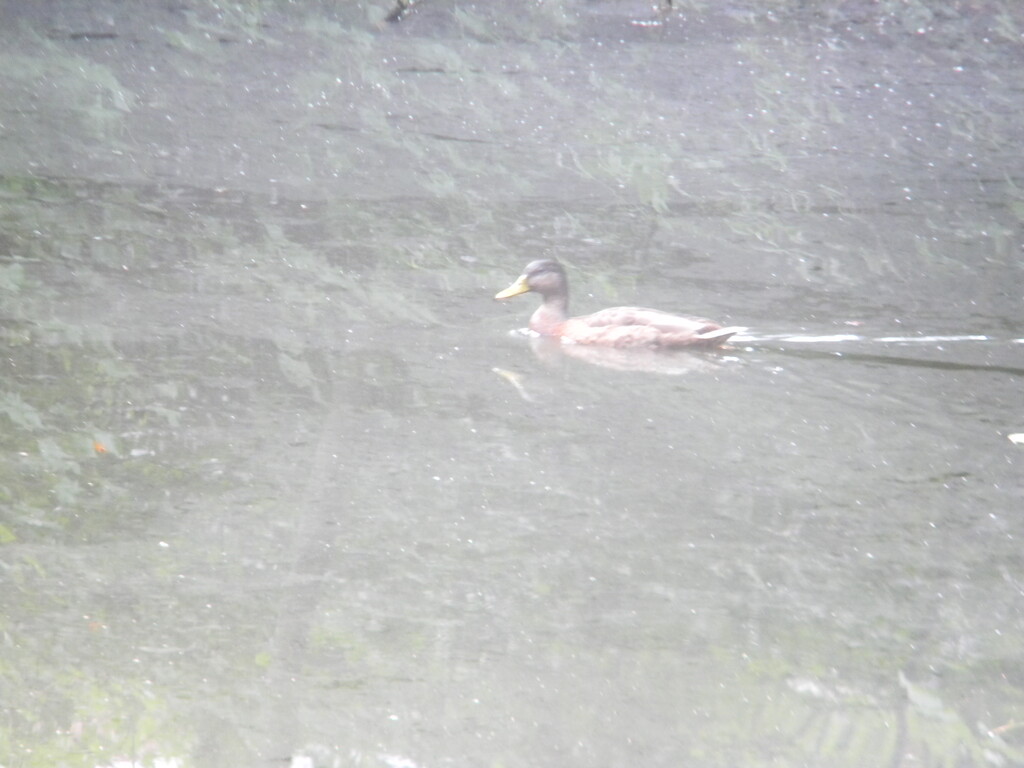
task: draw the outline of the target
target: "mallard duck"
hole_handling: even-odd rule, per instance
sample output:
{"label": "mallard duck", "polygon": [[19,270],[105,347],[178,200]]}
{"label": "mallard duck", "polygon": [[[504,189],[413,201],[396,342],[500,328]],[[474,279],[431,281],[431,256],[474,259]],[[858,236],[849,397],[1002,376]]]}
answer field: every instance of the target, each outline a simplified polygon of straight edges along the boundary
{"label": "mallard duck", "polygon": [[506,299],[531,291],[540,293],[543,304],[530,316],[529,329],[542,336],[559,337],[565,342],[613,347],[675,348],[696,346],[717,347],[743,328],[723,327],[706,319],[676,315],[652,309],[633,307],[615,307],[578,317],[568,317],[568,281],[563,265],[551,259],[540,259],[527,265],[522,275],[510,286],[496,295],[495,299]]}

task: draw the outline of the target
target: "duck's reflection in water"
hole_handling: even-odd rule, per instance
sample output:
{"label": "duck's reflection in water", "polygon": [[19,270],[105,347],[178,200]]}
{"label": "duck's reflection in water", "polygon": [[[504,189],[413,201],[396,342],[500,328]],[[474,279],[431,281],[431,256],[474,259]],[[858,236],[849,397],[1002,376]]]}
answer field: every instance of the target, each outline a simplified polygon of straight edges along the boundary
{"label": "duck's reflection in water", "polygon": [[[549,369],[559,370],[578,361],[594,366],[622,372],[634,372],[675,376],[708,374],[720,371],[722,367],[737,360],[722,349],[711,351],[679,350],[673,351],[639,348],[615,348],[567,343],[558,338],[537,335],[525,329],[523,335],[529,335],[528,342],[535,356]],[[534,402],[536,398],[531,394],[525,374],[496,367],[492,370],[506,380],[525,401]]]}

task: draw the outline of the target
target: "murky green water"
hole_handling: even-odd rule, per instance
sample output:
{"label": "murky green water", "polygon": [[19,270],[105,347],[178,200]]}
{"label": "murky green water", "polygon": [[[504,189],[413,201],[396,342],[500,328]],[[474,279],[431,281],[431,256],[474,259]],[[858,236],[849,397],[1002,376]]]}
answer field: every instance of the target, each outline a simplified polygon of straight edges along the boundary
{"label": "murky green water", "polygon": [[[422,0],[389,25],[390,3],[189,2],[179,4],[78,2],[0,5],[0,332],[0,766],[26,766],[718,766],[1024,766],[1024,508],[1022,403],[1024,17],[1013,3],[676,3],[659,14],[641,2],[569,0],[499,4]],[[697,313],[750,328],[734,350],[708,355],[582,357],[535,349],[519,334],[536,301],[491,299],[538,254],[565,261],[578,312],[626,302]]]}

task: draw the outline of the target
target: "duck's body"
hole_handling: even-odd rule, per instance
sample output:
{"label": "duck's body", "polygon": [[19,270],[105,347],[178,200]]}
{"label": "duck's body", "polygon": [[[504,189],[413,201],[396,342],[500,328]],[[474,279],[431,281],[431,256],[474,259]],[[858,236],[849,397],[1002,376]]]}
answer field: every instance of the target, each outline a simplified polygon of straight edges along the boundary
{"label": "duck's body", "polygon": [[717,347],[742,328],[734,327],[726,328],[702,318],[675,315],[657,310],[637,307],[615,307],[578,317],[568,317],[568,283],[564,268],[554,260],[545,259],[531,262],[513,284],[496,295],[496,299],[505,299],[530,291],[539,292],[544,301],[533,314],[529,324],[530,329],[543,336],[553,336],[572,343],[618,347],[675,348],[695,346]]}

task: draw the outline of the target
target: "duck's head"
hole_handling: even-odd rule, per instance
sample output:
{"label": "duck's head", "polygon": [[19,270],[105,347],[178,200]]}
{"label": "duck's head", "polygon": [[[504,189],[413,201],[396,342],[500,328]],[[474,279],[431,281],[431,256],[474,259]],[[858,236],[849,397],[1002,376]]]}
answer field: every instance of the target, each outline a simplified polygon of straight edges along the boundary
{"label": "duck's head", "polygon": [[539,293],[546,299],[550,297],[565,297],[567,293],[567,279],[565,271],[561,264],[551,259],[540,259],[530,263],[512,285],[497,294],[495,299],[506,299],[531,291]]}

